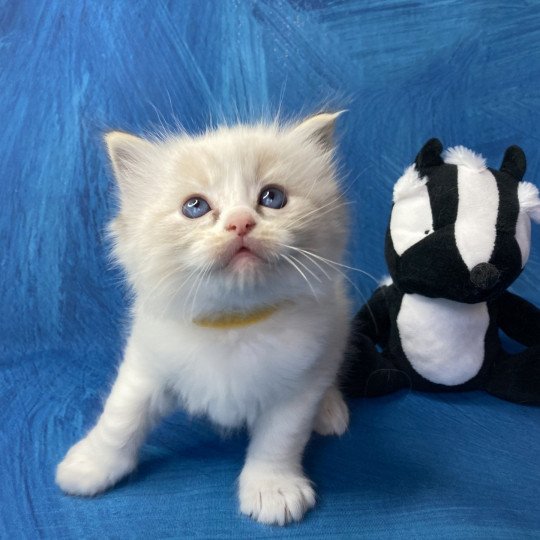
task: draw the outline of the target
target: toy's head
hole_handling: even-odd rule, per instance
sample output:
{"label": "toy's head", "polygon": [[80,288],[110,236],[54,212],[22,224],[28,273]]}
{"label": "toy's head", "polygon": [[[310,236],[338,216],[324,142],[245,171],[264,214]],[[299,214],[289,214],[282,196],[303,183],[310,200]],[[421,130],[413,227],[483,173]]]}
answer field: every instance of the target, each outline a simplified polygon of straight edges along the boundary
{"label": "toy's head", "polygon": [[415,161],[394,186],[392,213],[386,237],[386,258],[393,281],[404,292],[468,303],[484,301],[495,296],[505,289],[518,277],[529,256],[531,219],[540,223],[540,201],[538,189],[531,183],[521,181],[526,169],[525,155],[519,147],[511,146],[506,151],[499,171],[486,167],[484,158],[461,146],[448,149],[442,154],[442,143],[436,139],[430,139],[422,148]]}

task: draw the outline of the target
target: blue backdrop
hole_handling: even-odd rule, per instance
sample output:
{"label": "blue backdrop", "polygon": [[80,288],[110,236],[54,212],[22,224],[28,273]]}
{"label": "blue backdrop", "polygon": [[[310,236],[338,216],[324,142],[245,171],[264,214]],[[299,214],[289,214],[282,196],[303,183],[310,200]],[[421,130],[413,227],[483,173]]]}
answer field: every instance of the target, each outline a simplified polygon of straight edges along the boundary
{"label": "blue backdrop", "polygon": [[[402,393],[393,397],[353,402],[351,429],[341,440],[315,437],[306,451],[306,468],[318,486],[319,504],[302,523],[283,530],[261,526],[238,514],[234,487],[246,444],[245,435],[222,439],[204,423],[177,413],[160,426],[144,448],[140,470],[114,490],[90,501],[63,496],[53,482],[55,464],[95,419],[119,361],[125,330],[126,299],[119,273],[109,267],[103,230],[114,211],[111,180],[100,136],[108,128],[142,131],[180,123],[193,131],[221,118],[254,118],[280,108],[284,116],[312,111],[322,104],[345,106],[350,112],[340,120],[341,156],[355,206],[350,262],[378,277],[384,273],[383,240],[393,183],[427,138],[438,135],[446,145],[465,144],[484,154],[497,167],[507,145],[520,144],[529,156],[528,181],[537,181],[540,170],[540,5],[536,2],[367,1],[281,0],[248,1],[64,1],[0,0],[0,269],[0,538],[262,537],[471,538],[530,538],[540,536],[540,409],[516,406],[479,393],[445,396]],[[513,290],[540,304],[540,234],[536,226],[531,260]],[[373,289],[372,281],[354,272],[356,304]]]}

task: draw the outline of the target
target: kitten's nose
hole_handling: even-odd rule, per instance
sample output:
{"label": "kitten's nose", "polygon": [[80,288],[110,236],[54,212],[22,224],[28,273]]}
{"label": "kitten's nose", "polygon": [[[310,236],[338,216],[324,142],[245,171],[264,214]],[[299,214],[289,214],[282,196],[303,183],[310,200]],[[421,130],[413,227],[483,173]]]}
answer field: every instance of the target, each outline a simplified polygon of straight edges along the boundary
{"label": "kitten's nose", "polygon": [[256,223],[251,213],[247,211],[243,210],[235,212],[228,217],[225,224],[225,230],[235,233],[239,236],[245,236],[255,227]]}

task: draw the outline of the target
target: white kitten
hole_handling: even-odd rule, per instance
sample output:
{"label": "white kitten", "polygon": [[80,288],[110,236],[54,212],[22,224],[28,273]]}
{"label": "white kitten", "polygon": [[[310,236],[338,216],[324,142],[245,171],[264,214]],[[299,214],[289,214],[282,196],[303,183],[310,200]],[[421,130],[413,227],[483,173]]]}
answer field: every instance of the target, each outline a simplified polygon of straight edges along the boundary
{"label": "white kitten", "polygon": [[111,226],[117,260],[122,264],[135,294],[132,329],[118,376],[96,426],[70,450],[57,469],[56,481],[66,493],[91,496],[111,486],[136,467],[138,451],[149,430],[163,414],[180,405],[193,414],[203,414],[225,429],[247,425],[252,437],[239,481],[240,511],[264,523],[283,523],[300,519],[316,500],[312,485],[302,472],[301,458],[312,429],[324,434],[342,434],[348,426],[348,411],[335,384],[348,329],[348,308],[341,270],[326,260],[341,262],[346,236],[346,214],[336,178],[332,137],[336,114],[316,115],[297,125],[266,125],[223,127],[196,138],[184,135],[151,141],[115,131],[105,137],[119,188],[121,209]]}

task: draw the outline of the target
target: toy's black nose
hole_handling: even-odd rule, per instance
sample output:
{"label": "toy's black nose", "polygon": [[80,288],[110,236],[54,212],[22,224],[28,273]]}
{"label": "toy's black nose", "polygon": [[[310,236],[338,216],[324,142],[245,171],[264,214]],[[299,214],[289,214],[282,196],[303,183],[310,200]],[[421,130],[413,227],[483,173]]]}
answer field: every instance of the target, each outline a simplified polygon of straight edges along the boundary
{"label": "toy's black nose", "polygon": [[481,263],[473,267],[470,273],[470,280],[475,286],[481,289],[488,289],[494,286],[498,281],[500,276],[500,272],[493,264],[487,263]]}

